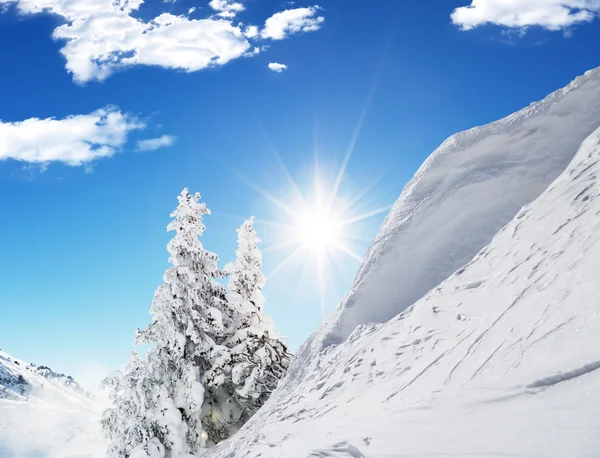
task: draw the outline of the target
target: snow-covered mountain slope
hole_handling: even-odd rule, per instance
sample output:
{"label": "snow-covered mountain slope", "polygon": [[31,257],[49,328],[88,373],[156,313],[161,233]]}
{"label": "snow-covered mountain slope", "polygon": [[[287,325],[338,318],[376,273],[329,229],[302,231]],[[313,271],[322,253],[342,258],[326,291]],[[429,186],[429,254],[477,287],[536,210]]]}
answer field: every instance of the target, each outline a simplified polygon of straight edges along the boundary
{"label": "snow-covered mountain slope", "polygon": [[70,376],[57,373],[45,366],[39,366],[16,359],[0,349],[0,399],[21,400],[25,400],[30,396],[47,396],[47,390],[43,390],[45,386],[56,389],[61,393],[70,397],[77,395],[80,397],[89,398],[89,394]]}
{"label": "snow-covered mountain slope", "polygon": [[581,142],[600,125],[600,68],[588,72],[543,100],[499,121],[454,135],[444,142],[425,162],[405,188],[384,223],[368,252],[353,285],[330,323],[326,344],[342,342],[361,323],[384,322],[401,312],[467,262],[510,220],[521,207],[538,197],[569,163]]}
{"label": "snow-covered mountain slope", "polygon": [[74,454],[89,455],[91,450],[103,450],[104,446],[98,422],[101,409],[97,402],[70,376],[57,373],[45,366],[37,366],[14,358],[0,350],[0,458],[29,456],[42,457],[61,457]]}
{"label": "snow-covered mountain slope", "polygon": [[[572,162],[537,200],[523,207],[474,258],[400,314],[384,324],[365,324],[358,326],[345,342],[310,353],[318,333],[304,346],[287,377],[268,403],[236,436],[209,452],[210,458],[275,457],[415,457],[419,456],[600,457],[600,283],[600,128],[571,152]],[[396,220],[393,213],[384,227],[384,234]],[[373,296],[370,306],[377,309],[379,300]],[[597,84],[597,72],[587,79]]]}

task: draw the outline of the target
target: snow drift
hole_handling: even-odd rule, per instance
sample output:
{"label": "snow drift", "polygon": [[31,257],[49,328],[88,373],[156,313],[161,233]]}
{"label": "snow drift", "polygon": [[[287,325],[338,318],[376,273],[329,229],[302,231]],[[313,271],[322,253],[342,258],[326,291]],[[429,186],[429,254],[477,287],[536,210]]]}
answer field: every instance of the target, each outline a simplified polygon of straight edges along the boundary
{"label": "snow drift", "polygon": [[303,345],[282,384],[266,405],[235,437],[211,450],[209,457],[325,457],[474,456],[597,457],[600,453],[600,392],[600,305],[599,298],[600,214],[600,118],[600,69],[595,69],[540,102],[498,122],[455,135],[434,152],[403,191],[367,255],[352,288],[330,320]]}

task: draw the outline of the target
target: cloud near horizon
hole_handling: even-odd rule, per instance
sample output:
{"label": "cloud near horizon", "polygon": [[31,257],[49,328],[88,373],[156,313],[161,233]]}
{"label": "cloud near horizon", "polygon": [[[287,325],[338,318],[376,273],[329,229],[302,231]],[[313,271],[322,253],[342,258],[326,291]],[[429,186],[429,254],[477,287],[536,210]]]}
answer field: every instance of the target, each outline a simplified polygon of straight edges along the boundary
{"label": "cloud near horizon", "polygon": [[61,119],[51,118],[31,118],[17,122],[0,122],[0,160],[11,159],[32,164],[46,165],[53,162],[60,162],[70,166],[85,166],[98,159],[112,156],[123,148],[131,131],[144,129],[146,125],[135,117],[122,112],[114,107],[105,107],[89,114],[79,115],[71,115]]}
{"label": "cloud near horizon", "polygon": [[261,51],[263,39],[281,40],[295,34],[315,31],[322,27],[325,18],[318,15],[320,7],[296,8],[279,12],[268,18],[262,28],[234,22],[236,15],[246,9],[242,3],[229,0],[211,0],[208,4],[216,14],[203,19],[192,19],[185,15],[162,13],[147,22],[131,15],[143,5],[143,0],[108,0],[86,1],[60,0],[0,0],[0,7],[14,5],[21,15],[46,13],[60,16],[65,22],[54,30],[52,38],[65,43],[60,52],[66,58],[66,68],[73,76],[75,83],[83,84],[92,81],[102,81],[121,69],[134,66],[157,66],[191,72],[222,65],[240,57],[256,55]]}
{"label": "cloud near horizon", "polygon": [[483,25],[491,24],[514,29],[524,29],[528,27],[537,26],[552,31],[566,30],[577,24],[591,21],[598,17],[600,10],[600,0],[472,0],[471,5],[457,8],[451,13],[451,21],[462,30],[470,30]]}

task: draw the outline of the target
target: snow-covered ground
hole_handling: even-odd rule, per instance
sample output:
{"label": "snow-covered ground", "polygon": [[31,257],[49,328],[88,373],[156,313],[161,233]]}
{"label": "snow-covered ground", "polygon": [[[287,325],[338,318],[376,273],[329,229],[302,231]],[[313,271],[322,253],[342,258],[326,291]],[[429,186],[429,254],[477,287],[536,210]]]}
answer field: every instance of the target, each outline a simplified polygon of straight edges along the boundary
{"label": "snow-covered ground", "polygon": [[70,456],[102,456],[106,446],[98,423],[102,409],[98,401],[85,392],[71,377],[56,373],[44,366],[35,366],[14,358],[0,350],[0,458],[34,457],[39,458],[43,457],[54,458]]}
{"label": "snow-covered ground", "polygon": [[346,342],[324,350],[300,379],[294,371],[262,410],[234,438],[208,453],[211,458],[240,457],[413,457],[421,456],[600,457],[600,287],[600,128],[585,141],[568,169],[533,203],[524,207],[475,258],[398,316],[384,324],[359,325]]}

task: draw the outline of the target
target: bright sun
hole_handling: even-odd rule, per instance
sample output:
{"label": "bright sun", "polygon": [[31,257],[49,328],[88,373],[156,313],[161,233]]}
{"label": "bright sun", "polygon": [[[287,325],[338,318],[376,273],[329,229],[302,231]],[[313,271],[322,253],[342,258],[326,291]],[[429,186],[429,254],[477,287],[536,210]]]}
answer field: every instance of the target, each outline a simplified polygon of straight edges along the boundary
{"label": "bright sun", "polygon": [[[336,181],[328,182],[320,180],[316,170],[313,180],[313,187],[305,193],[301,192],[280,160],[279,163],[290,186],[290,196],[286,201],[276,197],[253,183],[246,181],[283,212],[281,219],[274,221],[260,219],[256,221],[276,229],[278,243],[266,245],[263,254],[279,251],[287,252],[281,261],[266,275],[270,279],[289,266],[301,267],[301,273],[296,286],[296,295],[301,288],[313,285],[318,287],[320,296],[322,313],[326,314],[325,293],[328,283],[336,272],[342,271],[349,258],[357,263],[362,261],[361,251],[367,246],[369,240],[360,236],[361,231],[358,223],[390,210],[390,205],[370,211],[356,213],[356,209],[361,207],[363,197],[377,182],[363,189],[348,201],[339,196],[339,187],[344,174],[344,167],[340,172]],[[358,241],[361,249],[356,249]]]}
{"label": "bright sun", "polygon": [[268,244],[262,250],[265,255],[277,251],[286,253],[271,271],[267,271],[267,278],[271,279],[286,267],[295,267],[299,275],[296,287],[296,296],[302,288],[318,287],[323,318],[326,314],[326,291],[335,274],[343,272],[348,266],[348,259],[357,265],[362,261],[362,253],[371,240],[362,233],[359,223],[380,214],[388,212],[392,205],[385,206],[368,211],[356,210],[364,207],[364,196],[377,185],[379,179],[362,189],[352,196],[340,197],[340,189],[362,122],[362,118],[340,167],[335,179],[330,181],[320,179],[319,162],[315,149],[314,175],[312,180],[313,186],[302,193],[273,146],[271,150],[289,186],[289,197],[284,199],[275,196],[256,184],[239,175],[238,177],[256,190],[283,212],[275,221],[262,219],[255,221],[275,229],[274,237],[269,237],[280,242]]}
{"label": "bright sun", "polygon": [[296,235],[297,241],[308,249],[312,250],[317,254],[321,254],[334,248],[342,242],[342,223],[332,211],[318,204],[309,205],[297,216],[297,224]]}

